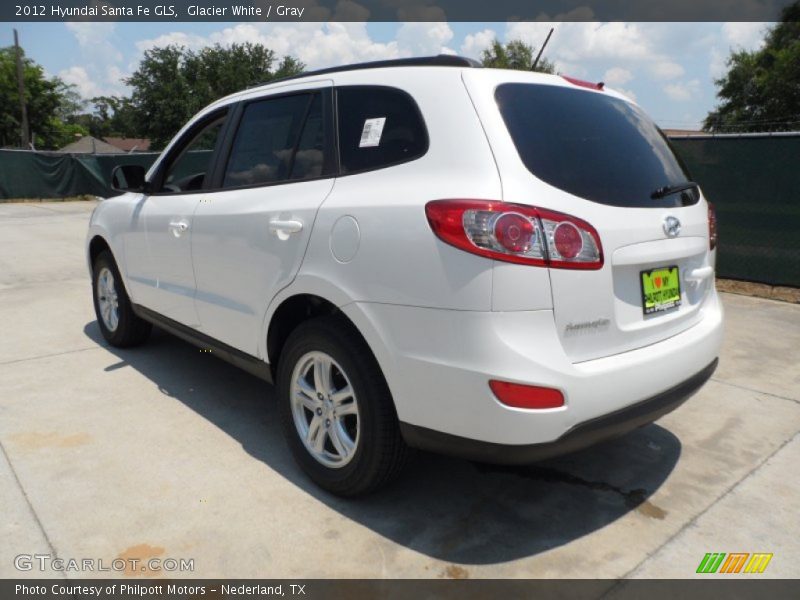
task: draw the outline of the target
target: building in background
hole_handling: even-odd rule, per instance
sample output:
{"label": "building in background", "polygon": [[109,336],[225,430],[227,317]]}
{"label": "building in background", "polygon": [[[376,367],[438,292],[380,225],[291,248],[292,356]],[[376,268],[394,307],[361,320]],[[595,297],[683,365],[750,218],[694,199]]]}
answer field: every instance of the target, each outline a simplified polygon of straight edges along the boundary
{"label": "building in background", "polygon": [[59,149],[60,153],[85,154],[116,154],[125,153],[121,149],[102,140],[91,136],[84,136],[79,139]]}
{"label": "building in background", "polygon": [[105,141],[109,144],[118,148],[127,153],[140,152],[150,152],[150,140],[146,138],[133,138],[111,137],[106,137]]}
{"label": "building in background", "polygon": [[84,136],[79,139],[59,149],[57,152],[79,154],[118,154],[127,153],[148,152],[150,147],[150,140],[145,138],[129,138],[109,137],[104,140],[90,136]]}

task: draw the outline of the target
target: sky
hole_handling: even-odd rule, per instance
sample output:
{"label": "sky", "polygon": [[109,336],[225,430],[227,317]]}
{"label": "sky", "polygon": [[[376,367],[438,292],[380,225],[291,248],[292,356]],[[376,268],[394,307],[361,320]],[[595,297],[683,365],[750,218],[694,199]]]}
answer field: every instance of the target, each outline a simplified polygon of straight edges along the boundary
{"label": "sky", "polygon": [[[717,104],[714,80],[724,74],[726,60],[732,50],[760,48],[769,23],[555,23],[533,22],[503,23],[185,23],[104,23],[76,22],[72,23],[16,23],[26,54],[44,67],[48,75],[57,75],[74,86],[85,99],[100,95],[124,95],[130,91],[121,80],[135,70],[146,49],[175,42],[194,49],[216,43],[252,42],[265,44],[280,56],[288,54],[298,57],[310,69],[371,60],[450,53],[476,58],[495,38],[503,42],[518,38],[539,48],[551,26],[556,28],[544,54],[562,74],[604,83],[632,97],[663,128],[699,129],[705,115]],[[12,45],[14,39],[10,23],[0,29],[0,46]]]}

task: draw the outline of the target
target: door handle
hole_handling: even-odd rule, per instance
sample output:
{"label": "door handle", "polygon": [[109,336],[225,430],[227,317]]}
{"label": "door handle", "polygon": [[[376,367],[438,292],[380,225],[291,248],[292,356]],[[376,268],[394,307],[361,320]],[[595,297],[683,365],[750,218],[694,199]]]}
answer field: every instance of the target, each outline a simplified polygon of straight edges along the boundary
{"label": "door handle", "polygon": [[189,229],[189,225],[186,221],[180,220],[182,221],[169,222],[169,228],[175,237],[179,237]]}
{"label": "door handle", "polygon": [[279,239],[284,240],[288,239],[290,234],[301,232],[303,228],[303,223],[298,220],[290,220],[272,219],[269,223],[270,230],[276,233]]}

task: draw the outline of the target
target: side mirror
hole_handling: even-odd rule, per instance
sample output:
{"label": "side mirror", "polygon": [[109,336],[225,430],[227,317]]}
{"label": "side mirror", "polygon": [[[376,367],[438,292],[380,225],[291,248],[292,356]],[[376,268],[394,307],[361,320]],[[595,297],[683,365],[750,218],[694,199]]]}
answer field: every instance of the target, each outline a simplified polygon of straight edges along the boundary
{"label": "side mirror", "polygon": [[143,166],[137,165],[119,165],[112,170],[111,179],[111,186],[114,191],[123,192],[143,192],[147,191],[147,183],[145,179],[146,170]]}

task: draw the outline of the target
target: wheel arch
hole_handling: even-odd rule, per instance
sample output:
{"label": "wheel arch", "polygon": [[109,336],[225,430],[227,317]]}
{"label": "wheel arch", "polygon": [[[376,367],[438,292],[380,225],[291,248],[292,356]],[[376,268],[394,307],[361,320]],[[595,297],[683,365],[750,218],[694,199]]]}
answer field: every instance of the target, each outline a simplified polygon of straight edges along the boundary
{"label": "wheel arch", "polygon": [[108,250],[113,256],[113,252],[109,243],[100,233],[96,233],[92,236],[88,246],[88,254],[87,256],[90,268],[92,268],[97,257],[103,250]]}
{"label": "wheel arch", "polygon": [[367,346],[382,372],[393,398],[395,398],[390,373],[392,363],[391,354],[379,330],[359,307],[358,303],[351,300],[344,291],[326,282],[324,286],[316,285],[308,285],[312,280],[301,281],[296,279],[295,284],[286,289],[273,301],[265,318],[263,355],[270,366],[274,376],[277,372],[277,366],[281,351],[291,332],[302,323],[311,318],[327,315],[336,315],[351,326]]}
{"label": "wheel arch", "polygon": [[324,316],[335,316],[345,323],[359,336],[371,353],[382,370],[382,366],[372,346],[353,319],[332,302],[319,295],[307,293],[299,293],[285,298],[277,307],[272,314],[267,330],[266,341],[266,356],[274,377],[277,373],[278,362],[282,351],[288,338],[297,327],[308,320]]}
{"label": "wheel arch", "polygon": [[299,293],[283,299],[273,312],[268,325],[266,339],[266,357],[275,379],[279,357],[289,336],[301,323],[316,317],[341,313],[336,305],[320,296],[308,293]]}
{"label": "wheel arch", "polygon": [[127,276],[120,253],[122,249],[117,247],[111,242],[111,238],[106,230],[96,225],[92,225],[87,235],[86,252],[86,259],[90,278],[93,277],[93,272],[94,262],[99,254],[105,250],[110,253],[116,265],[121,277],[123,285],[129,297],[133,298]]}

